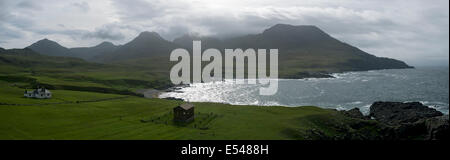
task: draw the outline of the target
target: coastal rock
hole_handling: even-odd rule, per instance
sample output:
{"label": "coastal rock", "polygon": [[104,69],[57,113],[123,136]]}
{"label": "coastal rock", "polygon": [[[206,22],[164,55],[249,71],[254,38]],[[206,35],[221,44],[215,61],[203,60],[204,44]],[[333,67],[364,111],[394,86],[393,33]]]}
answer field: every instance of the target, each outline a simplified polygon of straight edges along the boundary
{"label": "coastal rock", "polygon": [[403,103],[401,102],[376,102],[371,105],[370,110],[370,116],[375,118],[378,121],[391,125],[397,125],[407,123],[413,123],[425,118],[429,118],[433,117],[442,116],[442,113],[434,109],[428,107],[418,102]]}
{"label": "coastal rock", "polygon": [[427,139],[432,140],[448,140],[449,138],[450,133],[449,132],[449,115],[445,115],[443,116],[435,117],[425,120],[425,125],[427,129],[428,133]]}
{"label": "coastal rock", "polygon": [[445,116],[441,116],[429,118],[425,118],[417,121],[413,123],[404,123],[400,125],[393,127],[394,135],[395,135],[395,139],[410,139],[433,140],[448,140],[449,138],[449,122],[448,115],[443,115]]}
{"label": "coastal rock", "polygon": [[167,92],[180,92],[183,93],[180,91],[178,91],[186,87],[188,87],[191,85],[189,84],[180,84],[169,88],[164,91]]}
{"label": "coastal rock", "polygon": [[146,98],[157,98],[161,92],[159,90],[153,89],[140,89],[136,91],[136,93],[141,94]]}
{"label": "coastal rock", "polygon": [[328,73],[326,72],[299,72],[296,74],[292,75],[284,76],[284,78],[289,79],[297,79],[314,78],[336,78],[334,77]]}
{"label": "coastal rock", "polygon": [[165,97],[167,98],[163,98],[161,99],[171,100],[180,101],[184,101],[184,100],[180,98],[170,97]]}
{"label": "coastal rock", "polygon": [[437,140],[441,140],[448,139],[449,131],[449,120],[448,115],[444,115],[440,112],[434,109],[428,107],[418,102],[403,103],[399,102],[374,102],[370,108],[370,116],[374,117],[375,120],[390,126],[389,133],[388,139],[392,139],[397,140],[406,139]]}
{"label": "coastal rock", "polygon": [[[370,115],[365,117],[358,108],[356,108],[346,111],[339,111],[342,115],[354,119],[339,127],[335,126],[334,128],[341,133],[331,139],[342,140],[353,140],[357,139],[362,140],[374,140],[378,139],[383,140],[445,140],[449,139],[449,117],[434,109],[428,107],[418,102],[403,103],[399,102],[374,102],[370,108]],[[377,131],[378,134],[371,134],[370,130],[364,130],[364,128],[372,128]],[[371,120],[371,116],[375,120]]]}
{"label": "coastal rock", "polygon": [[359,108],[353,108],[353,109],[346,111],[341,111],[339,112],[346,116],[351,118],[362,119],[366,119],[364,120],[370,119],[370,118],[363,115]]}

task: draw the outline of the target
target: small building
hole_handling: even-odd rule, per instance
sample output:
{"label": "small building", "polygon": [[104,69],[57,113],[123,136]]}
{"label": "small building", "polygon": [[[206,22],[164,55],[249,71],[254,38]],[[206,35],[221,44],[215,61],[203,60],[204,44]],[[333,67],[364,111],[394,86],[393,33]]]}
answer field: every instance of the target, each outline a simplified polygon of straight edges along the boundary
{"label": "small building", "polygon": [[48,90],[44,88],[40,88],[30,91],[25,90],[24,95],[24,96],[28,98],[32,98],[45,99],[50,98],[52,97],[52,93]]}
{"label": "small building", "polygon": [[194,105],[190,103],[185,103],[173,108],[174,118],[173,120],[176,122],[180,122],[185,123],[190,122],[194,120]]}

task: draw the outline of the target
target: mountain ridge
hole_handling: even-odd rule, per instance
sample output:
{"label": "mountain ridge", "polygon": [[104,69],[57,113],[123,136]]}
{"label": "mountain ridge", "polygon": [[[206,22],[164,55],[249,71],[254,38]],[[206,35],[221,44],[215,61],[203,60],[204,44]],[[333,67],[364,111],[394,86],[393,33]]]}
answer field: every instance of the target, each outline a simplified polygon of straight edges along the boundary
{"label": "mountain ridge", "polygon": [[146,32],[141,32],[138,36],[129,42],[123,45],[118,48],[113,52],[107,55],[102,55],[95,58],[97,58],[104,62],[115,62],[128,59],[133,59],[153,57],[168,56],[172,50],[181,47],[169,41],[168,41],[161,37],[158,33],[145,31]]}
{"label": "mountain ridge", "polygon": [[391,69],[414,68],[401,61],[383,57],[378,57],[363,51],[358,48],[337,39],[328,34],[316,26],[310,25],[299,25],[277,24],[259,33],[233,37],[234,38],[221,39],[213,37],[205,37],[193,35],[186,35],[176,38],[172,41],[168,41],[155,32],[144,31],[139,34],[132,40],[124,45],[116,46],[109,42],[104,42],[90,49],[100,46],[109,46],[110,49],[101,53],[97,50],[95,55],[87,58],[80,56],[79,48],[73,48],[69,49],[73,54],[65,54],[65,55],[83,58],[90,61],[106,63],[126,63],[134,65],[145,64],[150,62],[154,65],[152,69],[167,71],[172,63],[168,61],[171,51],[177,48],[184,48],[192,53],[192,40],[202,40],[202,50],[210,48],[216,48],[222,51],[226,48],[233,49],[237,48],[246,49],[279,49],[279,72],[282,77],[288,77],[295,78],[304,75],[310,75],[311,72],[320,73],[327,73],[387,69]]}
{"label": "mountain ridge", "polygon": [[209,37],[189,36],[183,36],[174,40],[174,43],[184,46],[189,50],[192,48],[192,40],[202,40],[202,50],[210,48],[216,48],[222,50],[226,48],[239,48],[244,49],[253,48],[270,49],[277,48],[279,52],[280,71],[288,73],[282,73],[294,78],[298,75],[305,75],[305,72],[334,72],[357,71],[381,69],[390,69],[413,68],[402,61],[383,57],[377,57],[363,51],[358,48],[334,38],[316,26],[308,25],[299,25],[297,26],[285,24],[277,24],[257,34],[252,34],[221,40],[217,40],[213,43],[208,41]]}
{"label": "mountain ridge", "polygon": [[73,54],[74,57],[76,57],[84,59],[90,61],[95,61],[95,57],[100,56],[98,55],[108,54],[116,50],[116,49],[121,46],[117,46],[110,42],[106,41],[103,42],[97,45],[90,47],[81,47],[71,48],[69,49]]}

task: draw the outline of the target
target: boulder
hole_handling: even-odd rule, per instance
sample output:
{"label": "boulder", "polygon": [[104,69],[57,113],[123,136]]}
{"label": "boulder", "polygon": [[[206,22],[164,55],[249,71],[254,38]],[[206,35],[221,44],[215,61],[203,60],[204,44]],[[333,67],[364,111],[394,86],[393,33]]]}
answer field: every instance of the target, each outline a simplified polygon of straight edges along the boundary
{"label": "boulder", "polygon": [[365,120],[369,119],[369,118],[363,115],[359,108],[353,108],[353,109],[346,111],[341,111],[339,112],[346,116],[351,118],[362,119],[367,119]]}
{"label": "boulder", "polygon": [[440,112],[434,109],[428,107],[418,102],[403,103],[399,102],[375,102],[370,108],[370,116],[376,120],[390,126],[392,134],[389,137],[389,139],[407,139],[409,140],[413,139],[430,140],[444,140],[448,139],[449,131],[449,120],[448,115],[444,115]]}
{"label": "boulder", "polygon": [[408,123],[413,123],[423,119],[435,117],[444,115],[442,113],[434,109],[417,102],[401,103],[403,102],[376,102],[371,105],[370,110],[370,116],[375,118],[378,121],[391,125],[398,125]]}
{"label": "boulder", "polygon": [[427,129],[428,132],[427,139],[432,140],[448,140],[449,138],[449,115],[446,115],[442,116],[425,119],[425,125]]}

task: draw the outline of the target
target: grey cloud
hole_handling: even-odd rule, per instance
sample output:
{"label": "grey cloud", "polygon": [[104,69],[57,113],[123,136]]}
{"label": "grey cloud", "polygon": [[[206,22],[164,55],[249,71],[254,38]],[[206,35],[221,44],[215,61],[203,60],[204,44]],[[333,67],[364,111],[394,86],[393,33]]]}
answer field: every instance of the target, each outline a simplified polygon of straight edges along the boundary
{"label": "grey cloud", "polygon": [[19,31],[12,29],[9,27],[2,24],[0,24],[0,36],[3,41],[6,42],[6,40],[10,39],[14,39],[23,38],[24,36],[24,34],[20,31]]}
{"label": "grey cloud", "polygon": [[[67,13],[61,12],[62,15],[90,14],[94,16],[101,12],[111,12],[111,15],[106,15],[103,19],[114,19],[107,22],[86,27],[84,19],[67,19],[67,21],[80,21],[80,27],[62,22],[42,21],[36,21],[34,17],[52,16],[43,14],[33,14],[33,7],[40,7],[33,1],[23,1],[1,0],[0,5],[0,36],[9,39],[24,37],[25,32],[31,33],[36,37],[55,34],[71,38],[74,43],[80,40],[92,41],[93,45],[99,40],[108,40],[124,42],[133,38],[141,31],[156,31],[169,40],[188,33],[210,36],[216,36],[221,38],[258,33],[269,27],[278,23],[284,23],[296,25],[315,25],[342,41],[363,49],[374,55],[396,58],[417,64],[421,64],[420,59],[429,59],[429,63],[437,63],[448,62],[449,23],[448,0],[436,0],[432,2],[417,0],[406,1],[402,0],[336,0],[298,1],[284,0],[276,1],[264,0],[248,2],[248,1],[231,0],[224,2],[194,1],[190,4],[184,1],[174,0],[135,0],[131,1],[115,0],[103,0],[99,3],[82,1],[65,3],[65,6],[72,6],[78,8]],[[10,9],[15,7],[20,8],[22,14],[12,15]],[[50,0],[43,0],[48,4],[64,2]],[[98,10],[107,4],[112,4],[110,8]],[[52,10],[58,8],[46,8],[42,11]],[[46,7],[52,5],[41,5]]]}
{"label": "grey cloud", "polygon": [[9,7],[7,3],[7,1],[0,1],[0,23],[4,22],[2,21],[4,20],[8,17],[9,13]]}
{"label": "grey cloud", "polygon": [[90,7],[88,3],[86,2],[79,2],[75,3],[72,3],[73,6],[79,9],[84,12],[86,12],[90,10]]}
{"label": "grey cloud", "polygon": [[153,18],[163,16],[168,14],[174,9],[178,7],[180,7],[180,9],[188,9],[187,6],[182,6],[183,2],[178,2],[174,5],[171,0],[153,0],[149,1],[143,0],[135,0],[131,2],[130,1],[116,0],[112,0],[112,2],[117,9],[118,11],[119,16],[124,20],[130,21],[149,20]]}
{"label": "grey cloud", "polygon": [[125,38],[125,36],[121,33],[119,28],[115,25],[106,25],[96,29],[95,31],[86,33],[83,36],[83,38],[93,38],[105,40],[121,40]]}
{"label": "grey cloud", "polygon": [[33,1],[26,0],[22,1],[21,1],[15,5],[19,8],[30,9],[41,10],[42,8],[38,3],[34,3],[37,1]]}
{"label": "grey cloud", "polygon": [[14,39],[24,38],[24,31],[20,29],[17,29],[30,24],[33,23],[25,18],[24,18],[13,15],[11,15],[11,8],[10,6],[12,5],[13,1],[0,1],[0,36],[3,43],[5,43],[9,40]]}
{"label": "grey cloud", "polygon": [[175,38],[180,37],[182,35],[188,34],[192,34],[192,31],[188,28],[190,27],[183,26],[179,26],[173,25],[175,26],[170,26],[165,30],[160,31],[161,36],[165,37],[167,39],[171,40]]}

